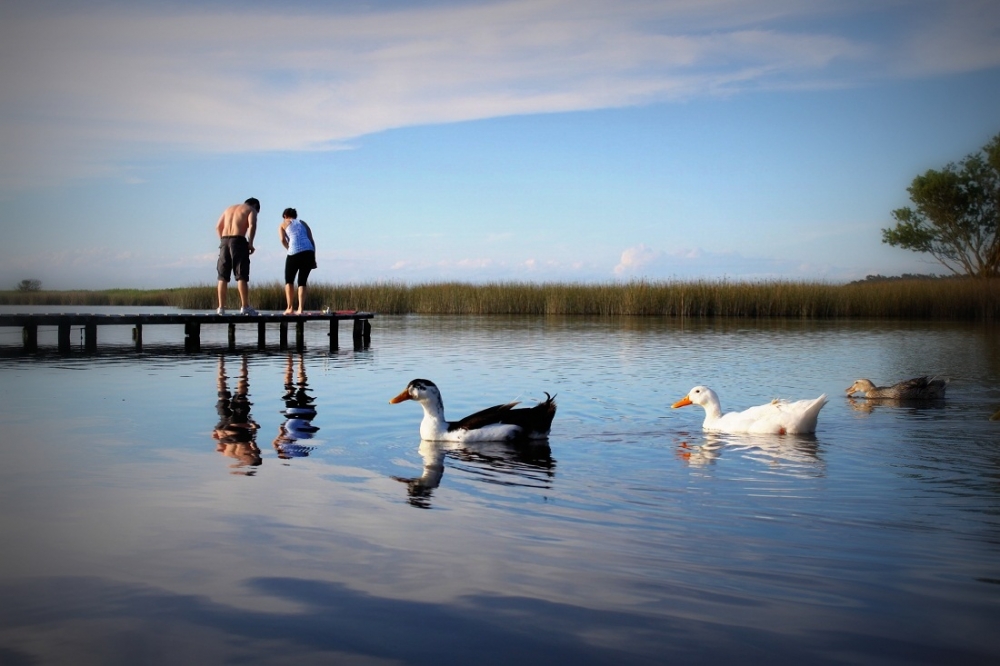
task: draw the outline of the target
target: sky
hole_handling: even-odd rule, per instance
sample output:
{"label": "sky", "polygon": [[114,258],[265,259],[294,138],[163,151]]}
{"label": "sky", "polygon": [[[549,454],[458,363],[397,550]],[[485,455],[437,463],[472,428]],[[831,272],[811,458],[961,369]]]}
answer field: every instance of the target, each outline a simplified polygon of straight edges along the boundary
{"label": "sky", "polygon": [[262,204],[250,283],[281,281],[285,254],[277,233],[283,209],[293,206],[315,231],[319,267],[311,279],[320,283],[533,282],[603,283],[628,280],[850,281],[874,274],[947,273],[933,258],[881,243],[893,209],[910,204],[906,190],[914,176],[973,154],[1000,132],[1000,4],[994,0],[393,0],[311,1],[7,0],[0,13],[0,290],[34,278],[46,289],[158,288],[216,284],[216,221],[227,206],[255,196]]}

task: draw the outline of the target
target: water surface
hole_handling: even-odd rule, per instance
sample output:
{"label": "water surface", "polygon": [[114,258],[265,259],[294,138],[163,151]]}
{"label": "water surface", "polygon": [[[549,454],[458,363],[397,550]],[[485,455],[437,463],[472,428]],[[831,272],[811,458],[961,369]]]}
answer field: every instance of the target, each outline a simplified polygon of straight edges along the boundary
{"label": "water surface", "polygon": [[[240,327],[236,350],[228,350],[225,326],[203,327],[201,352],[185,354],[172,327],[144,327],[144,351],[134,351],[126,327],[100,329],[98,353],[55,353],[55,331],[40,331],[37,355],[18,352],[19,331],[0,331],[0,421],[4,426],[0,526],[0,663],[554,663],[839,663],[996,663],[1000,649],[1000,423],[987,420],[1000,406],[1000,347],[996,329],[970,325],[801,322],[683,322],[658,318],[410,317],[375,318],[370,348],[329,353],[325,325],[307,325],[306,351],[256,350],[256,326]],[[529,448],[496,444],[462,448],[419,441],[419,406],[387,402],[416,376],[437,382],[451,418],[516,398],[528,404],[556,392],[559,409],[549,442]],[[829,397],[815,437],[741,437],[703,435],[700,408],[669,409],[696,383],[712,386],[730,410],[781,398]],[[929,372],[952,378],[945,403],[920,407],[851,403],[842,393],[859,376],[883,383]]]}

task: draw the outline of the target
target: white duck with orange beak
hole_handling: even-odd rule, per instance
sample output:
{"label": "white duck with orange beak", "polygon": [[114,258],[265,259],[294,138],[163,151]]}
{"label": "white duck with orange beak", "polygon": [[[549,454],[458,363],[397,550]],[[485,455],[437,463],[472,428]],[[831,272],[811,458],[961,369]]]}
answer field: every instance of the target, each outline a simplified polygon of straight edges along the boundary
{"label": "white duck with orange beak", "polygon": [[686,396],[671,406],[677,408],[694,404],[703,407],[705,411],[704,431],[734,434],[810,434],[815,432],[817,423],[818,414],[827,401],[825,394],[811,400],[788,401],[776,399],[767,404],[753,407],[741,412],[722,413],[719,398],[713,390],[704,386],[696,386]]}

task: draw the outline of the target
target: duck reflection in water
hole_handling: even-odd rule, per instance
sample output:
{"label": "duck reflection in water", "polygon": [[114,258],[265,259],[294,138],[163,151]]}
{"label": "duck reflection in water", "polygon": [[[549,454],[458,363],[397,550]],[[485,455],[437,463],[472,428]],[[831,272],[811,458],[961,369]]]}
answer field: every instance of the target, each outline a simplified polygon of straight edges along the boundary
{"label": "duck reflection in water", "polygon": [[415,507],[430,509],[433,491],[439,487],[444,473],[446,460],[451,461],[449,467],[475,481],[510,486],[550,490],[555,473],[556,461],[552,458],[550,446],[544,441],[520,442],[493,442],[461,443],[421,440],[418,450],[423,462],[423,474],[419,477],[391,477],[407,486],[408,503]]}
{"label": "duck reflection in water", "polygon": [[248,358],[243,354],[234,394],[229,389],[224,355],[219,357],[217,380],[218,399],[216,407],[219,418],[212,435],[217,442],[216,451],[236,461],[230,465],[231,473],[252,476],[262,461],[260,450],[256,442],[256,436],[259,425],[253,419],[250,413],[252,404],[249,400]]}
{"label": "duck reflection in water", "polygon": [[884,398],[874,399],[858,399],[852,396],[848,396],[848,404],[855,411],[864,414],[870,414],[879,408],[906,409],[915,412],[935,410],[943,410],[946,404],[943,399],[933,400],[919,400]]}
{"label": "duck reflection in water", "polygon": [[279,458],[286,460],[307,456],[315,447],[310,444],[303,444],[299,440],[311,440],[319,428],[313,425],[312,421],[316,415],[315,398],[309,394],[308,382],[303,355],[297,354],[297,373],[295,373],[295,359],[291,353],[287,356],[284,387],[286,391],[282,397],[286,406],[282,413],[286,418],[278,427],[278,433],[272,444]]}
{"label": "duck reflection in water", "polygon": [[819,454],[818,440],[812,435],[786,435],[780,436],[758,435],[740,435],[707,433],[696,443],[687,438],[679,442],[675,451],[677,457],[691,467],[706,467],[716,463],[721,457],[724,451],[730,451],[747,459],[763,462],[773,466],[784,466],[790,469],[812,470],[806,474],[814,477],[817,469],[821,469],[825,466]]}

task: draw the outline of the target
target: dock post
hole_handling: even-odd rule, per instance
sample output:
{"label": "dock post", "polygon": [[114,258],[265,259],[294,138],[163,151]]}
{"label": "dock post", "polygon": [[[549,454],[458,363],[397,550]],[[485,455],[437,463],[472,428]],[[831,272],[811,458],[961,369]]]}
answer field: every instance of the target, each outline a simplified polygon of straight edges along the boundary
{"label": "dock post", "polygon": [[265,321],[258,321],[258,332],[257,345],[258,349],[262,350],[266,348]]}
{"label": "dock post", "polygon": [[133,329],[132,334],[133,339],[135,343],[135,347],[137,351],[142,351],[142,324],[136,324]]}
{"label": "dock post", "polygon": [[58,348],[59,352],[64,353],[69,352],[71,347],[70,338],[70,334],[71,328],[69,323],[60,323],[58,326]]}
{"label": "dock post", "polygon": [[337,351],[339,347],[339,321],[336,317],[330,318],[330,330],[329,334],[330,340],[330,351],[333,352]]}
{"label": "dock post", "polygon": [[370,344],[371,327],[368,319],[359,319],[354,319],[353,340],[355,350],[361,350],[367,348]]}
{"label": "dock post", "polygon": [[235,323],[230,322],[228,325],[228,344],[230,351],[235,350],[236,346],[236,327]]}
{"label": "dock post", "polygon": [[304,333],[305,321],[297,321],[296,324],[296,348],[299,352],[303,351],[305,345],[304,342]]}
{"label": "dock post", "polygon": [[194,322],[189,322],[185,324],[185,351],[198,351],[200,348],[200,323]]}
{"label": "dock post", "polygon": [[97,325],[93,323],[88,323],[84,325],[85,339],[85,351],[92,352],[96,351],[97,345]]}
{"label": "dock post", "polygon": [[31,352],[37,351],[37,325],[30,324],[23,327],[22,335],[24,350]]}
{"label": "dock post", "polygon": [[288,326],[287,321],[282,321],[279,325],[279,348],[283,350],[287,349],[288,343]]}

